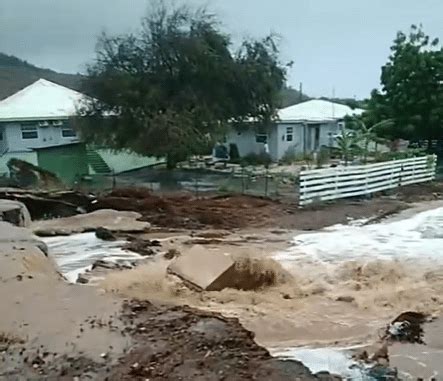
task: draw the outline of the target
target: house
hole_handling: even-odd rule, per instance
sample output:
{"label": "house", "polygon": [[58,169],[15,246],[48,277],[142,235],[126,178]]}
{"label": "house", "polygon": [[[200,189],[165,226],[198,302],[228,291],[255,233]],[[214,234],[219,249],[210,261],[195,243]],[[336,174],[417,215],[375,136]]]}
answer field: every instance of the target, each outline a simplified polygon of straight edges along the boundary
{"label": "house", "polygon": [[71,184],[81,176],[89,174],[98,174],[103,175],[128,171],[158,164],[165,160],[133,154],[129,151],[115,152],[104,147],[90,147],[85,145],[70,124],[70,118],[75,115],[78,105],[87,97],[78,92],[46,80],[41,79],[0,102],[0,174],[10,174],[6,163],[12,158],[23,160],[55,173],[66,183]]}
{"label": "house", "polygon": [[311,100],[279,110],[277,121],[266,129],[266,132],[258,133],[252,124],[250,128],[239,130],[232,130],[226,135],[225,145],[236,144],[240,155],[245,156],[251,153],[257,154],[268,151],[273,161],[278,161],[288,152],[302,154],[316,152],[322,147],[330,147],[335,145],[335,136],[340,133],[344,126],[343,119],[348,115],[358,115],[362,113],[363,109],[352,109],[348,106],[324,100]]}
{"label": "house", "polygon": [[75,114],[77,104],[83,98],[83,94],[46,80],[41,79],[0,102],[0,154],[30,152],[34,149],[74,143],[79,141],[77,134],[71,127],[68,119]]}

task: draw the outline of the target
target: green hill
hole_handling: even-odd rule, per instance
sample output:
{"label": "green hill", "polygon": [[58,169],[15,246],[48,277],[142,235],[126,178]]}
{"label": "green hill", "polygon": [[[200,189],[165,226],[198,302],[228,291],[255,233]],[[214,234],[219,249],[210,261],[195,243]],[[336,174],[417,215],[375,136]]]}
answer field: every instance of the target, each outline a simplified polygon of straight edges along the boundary
{"label": "green hill", "polygon": [[0,53],[0,99],[3,99],[11,95],[41,78],[51,81],[75,90],[80,90],[81,75],[77,75],[58,73],[54,71],[37,67],[16,57]]}

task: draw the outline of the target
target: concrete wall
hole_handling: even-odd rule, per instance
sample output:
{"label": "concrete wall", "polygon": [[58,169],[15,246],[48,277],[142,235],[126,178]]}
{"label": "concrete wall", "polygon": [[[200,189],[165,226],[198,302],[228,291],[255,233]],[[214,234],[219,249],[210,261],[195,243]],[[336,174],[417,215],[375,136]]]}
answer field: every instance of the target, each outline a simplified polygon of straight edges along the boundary
{"label": "concrete wall", "polygon": [[[256,141],[256,131],[252,128],[248,130],[243,130],[239,132],[234,129],[227,134],[226,139],[226,144],[229,148],[229,144],[236,144],[238,148],[239,154],[242,157],[252,153],[258,154],[264,151],[264,144],[258,143]],[[268,138],[268,146],[269,144],[269,136]],[[271,152],[271,146],[270,149]]]}
{"label": "concrete wall", "polygon": [[[53,126],[51,121],[49,127],[42,127],[38,126],[38,122],[27,123],[23,123],[23,125],[29,126],[33,125],[37,127],[38,137],[31,139],[23,139],[21,128],[22,124],[18,122],[8,123],[3,124],[4,134],[4,139],[6,139],[8,151],[11,152],[20,152],[27,151],[33,148],[67,144],[80,141],[77,137],[62,137],[62,126]],[[67,124],[67,121],[63,122]]]}
{"label": "concrete wall", "polygon": [[[304,125],[300,123],[292,123],[294,124],[286,123],[281,123],[283,124],[278,124],[276,129],[277,133],[278,146],[277,155],[277,160],[279,160],[289,151],[297,153],[303,153],[304,145]],[[288,128],[292,128],[292,141],[287,141]]]}

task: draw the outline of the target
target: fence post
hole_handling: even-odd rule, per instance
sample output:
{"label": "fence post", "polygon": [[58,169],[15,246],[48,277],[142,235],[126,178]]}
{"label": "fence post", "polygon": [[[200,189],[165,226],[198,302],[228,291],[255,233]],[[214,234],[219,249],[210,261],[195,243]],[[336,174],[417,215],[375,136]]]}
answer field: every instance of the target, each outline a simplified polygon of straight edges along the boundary
{"label": "fence post", "polygon": [[267,197],[268,193],[268,168],[266,168],[265,175],[265,197]]}

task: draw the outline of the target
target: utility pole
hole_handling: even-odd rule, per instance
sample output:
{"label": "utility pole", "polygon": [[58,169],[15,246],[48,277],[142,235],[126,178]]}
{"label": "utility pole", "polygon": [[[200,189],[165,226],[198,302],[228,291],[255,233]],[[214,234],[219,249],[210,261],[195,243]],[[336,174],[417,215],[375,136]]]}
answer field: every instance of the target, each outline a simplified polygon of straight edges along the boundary
{"label": "utility pole", "polygon": [[303,86],[302,82],[300,82],[299,87],[299,102],[301,103],[303,100]]}

